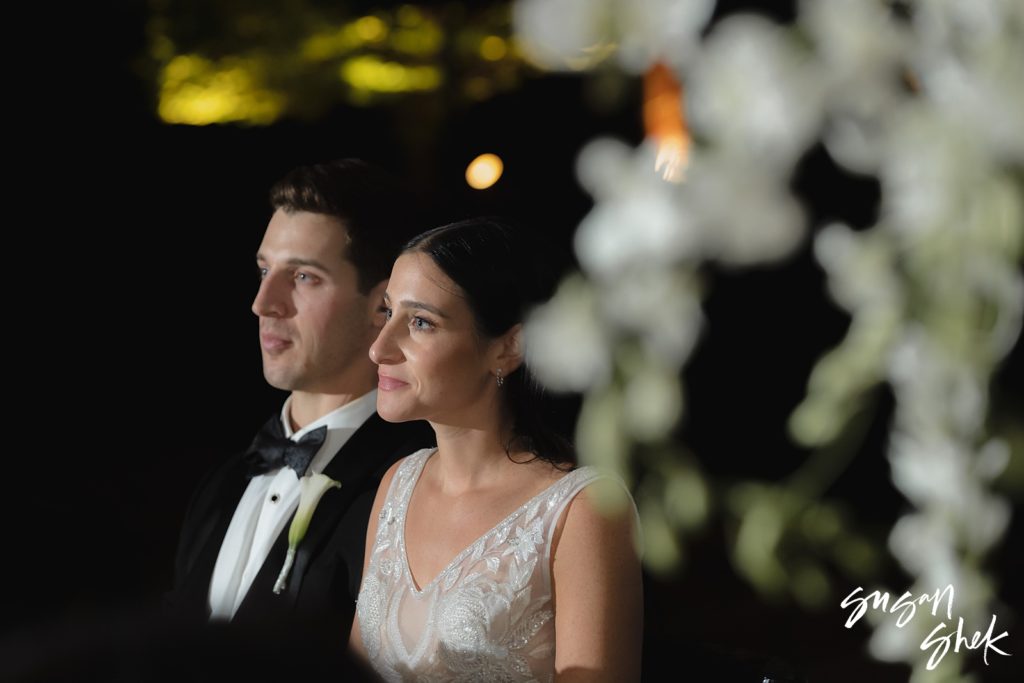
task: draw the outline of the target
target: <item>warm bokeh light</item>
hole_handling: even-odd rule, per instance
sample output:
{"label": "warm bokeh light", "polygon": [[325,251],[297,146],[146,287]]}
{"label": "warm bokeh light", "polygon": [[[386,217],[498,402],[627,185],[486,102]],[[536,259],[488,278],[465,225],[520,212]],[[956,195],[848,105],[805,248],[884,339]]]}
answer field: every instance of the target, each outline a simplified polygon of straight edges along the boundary
{"label": "warm bokeh light", "polygon": [[491,187],[499,180],[503,172],[503,162],[497,155],[490,153],[478,155],[468,166],[466,172],[466,181],[473,189],[482,190]]}
{"label": "warm bokeh light", "polygon": [[340,68],[340,77],[355,90],[382,93],[396,93],[434,90],[442,83],[442,75],[439,68],[429,65],[409,66],[393,61],[386,61],[370,55],[366,55],[347,60]]}
{"label": "warm bokeh light", "polygon": [[230,58],[216,62],[197,55],[179,55],[169,62],[162,73],[158,114],[166,123],[196,125],[233,122],[243,122],[267,125],[281,116],[285,103],[281,95],[265,87],[261,81],[262,66],[256,61]]}
{"label": "warm bokeh light", "polygon": [[644,104],[643,111],[646,136],[657,144],[656,170],[666,180],[672,182],[682,182],[688,161],[689,137],[686,128],[683,107],[683,91],[682,86],[670,69],[663,64],[659,63],[651,67],[644,76]]}
{"label": "warm bokeh light", "polygon": [[320,62],[345,56],[371,45],[378,45],[388,38],[391,32],[390,26],[381,18],[376,16],[365,16],[336,27],[329,28],[314,34],[303,40],[300,47],[301,57],[312,62]]}
{"label": "warm bokeh light", "polygon": [[386,37],[388,30],[387,25],[378,17],[370,15],[361,18],[355,22],[354,27],[359,37],[366,42],[375,42],[381,40]]}
{"label": "warm bokeh light", "polygon": [[[327,3],[318,8],[303,2],[302,20],[284,22],[277,20],[269,8],[241,11],[233,31],[206,30],[200,6],[190,9],[163,7],[169,3],[158,3],[148,27],[148,58],[159,83],[158,115],[167,123],[190,125],[239,122],[249,125],[269,125],[287,115],[307,119],[318,117],[341,100],[361,107],[393,102],[405,95],[419,96],[428,92],[432,101],[443,106],[481,101],[519,87],[525,66],[521,53],[511,34],[507,11],[452,13],[434,6],[408,3],[389,8],[357,3],[362,11],[352,14]],[[226,0],[208,0],[223,13],[235,12],[234,5]]]}
{"label": "warm bokeh light", "polygon": [[491,34],[482,40],[480,46],[480,54],[485,60],[492,61],[498,61],[505,57],[508,51],[507,42],[502,38]]}

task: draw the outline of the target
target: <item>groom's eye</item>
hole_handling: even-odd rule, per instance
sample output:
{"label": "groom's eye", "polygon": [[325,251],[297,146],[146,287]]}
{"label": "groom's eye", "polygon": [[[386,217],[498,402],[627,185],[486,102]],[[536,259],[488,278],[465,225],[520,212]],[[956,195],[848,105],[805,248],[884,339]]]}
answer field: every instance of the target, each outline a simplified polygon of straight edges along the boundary
{"label": "groom's eye", "polygon": [[297,271],[294,276],[294,279],[298,282],[305,284],[313,285],[320,282],[320,278],[315,275],[314,274],[302,271]]}

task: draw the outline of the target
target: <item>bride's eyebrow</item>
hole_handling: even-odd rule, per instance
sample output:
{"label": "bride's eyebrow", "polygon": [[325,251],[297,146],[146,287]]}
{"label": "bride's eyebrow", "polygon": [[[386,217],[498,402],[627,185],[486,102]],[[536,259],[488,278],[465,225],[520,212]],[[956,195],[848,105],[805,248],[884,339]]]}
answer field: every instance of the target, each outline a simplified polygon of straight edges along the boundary
{"label": "bride's eyebrow", "polygon": [[406,308],[421,309],[432,313],[442,318],[448,318],[448,315],[433,305],[422,302],[411,300],[403,300],[398,303],[401,307]]}

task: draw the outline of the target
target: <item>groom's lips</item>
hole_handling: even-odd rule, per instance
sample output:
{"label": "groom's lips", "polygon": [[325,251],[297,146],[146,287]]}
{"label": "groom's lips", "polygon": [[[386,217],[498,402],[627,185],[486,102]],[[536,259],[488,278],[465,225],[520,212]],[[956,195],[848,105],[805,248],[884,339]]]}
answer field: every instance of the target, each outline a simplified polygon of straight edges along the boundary
{"label": "groom's lips", "polygon": [[261,334],[260,337],[261,346],[265,351],[273,353],[282,351],[288,347],[291,346],[292,342],[285,338],[267,334]]}
{"label": "groom's lips", "polygon": [[383,391],[391,391],[408,385],[406,382],[397,379],[383,374],[378,374],[378,388]]}

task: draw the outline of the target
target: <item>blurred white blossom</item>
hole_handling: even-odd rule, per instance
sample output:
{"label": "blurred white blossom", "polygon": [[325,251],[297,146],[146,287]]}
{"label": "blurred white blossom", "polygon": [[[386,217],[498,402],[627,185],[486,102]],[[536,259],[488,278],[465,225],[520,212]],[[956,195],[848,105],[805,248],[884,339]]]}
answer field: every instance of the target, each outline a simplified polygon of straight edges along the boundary
{"label": "blurred white blossom", "polygon": [[652,358],[661,362],[666,369],[679,368],[695,346],[703,321],[697,290],[692,278],[675,269],[635,269],[621,273],[613,282],[601,287],[601,307],[606,325],[632,332],[639,338],[644,349]]}
{"label": "blurred white blossom", "polygon": [[971,56],[971,63],[950,54],[932,55],[930,59],[922,59],[918,68],[925,93],[943,107],[964,128],[975,133],[976,142],[986,145],[986,152],[999,159],[1021,162],[1024,158],[1024,96],[1020,64],[1024,63],[1024,31],[1015,43],[993,42],[979,47],[979,53]]}
{"label": "blurred white blossom", "polygon": [[898,76],[898,70],[905,57],[908,32],[904,26],[892,20],[891,9],[884,3],[859,0],[800,0],[799,22],[808,32],[816,50],[816,55],[826,69],[830,96],[840,95],[839,91],[852,87],[859,89],[890,88]]}
{"label": "blurred white blossom", "polygon": [[541,380],[551,388],[580,391],[606,383],[611,373],[610,343],[600,318],[593,290],[581,277],[563,280],[552,300],[531,313],[523,330],[527,362]]}
{"label": "blurred white blossom", "polygon": [[950,355],[918,324],[907,325],[903,336],[893,347],[889,360],[889,378],[897,397],[905,407],[896,417],[898,427],[920,434],[936,433],[946,439],[949,435],[967,437],[974,434],[982,427],[987,408],[987,396],[976,374],[969,365]]}
{"label": "blurred white blossom", "polygon": [[630,267],[668,266],[697,249],[698,242],[691,217],[684,211],[675,186],[655,171],[656,149],[646,145],[629,154],[622,144],[608,141],[600,141],[583,149],[577,165],[582,182],[591,186],[597,203],[578,228],[575,239],[576,252],[585,271],[598,279],[607,279]]}
{"label": "blurred white blossom", "polygon": [[732,265],[748,265],[778,260],[792,253],[805,235],[805,216],[799,203],[784,186],[787,179],[746,154],[696,151],[693,155],[686,182],[680,192],[683,204],[700,230],[701,248],[704,258]]}
{"label": "blurred white blossom", "polygon": [[642,368],[632,373],[625,388],[623,406],[623,422],[629,434],[639,441],[653,441],[665,437],[674,426],[682,413],[682,399],[680,383],[672,367],[663,367],[654,363],[645,363]]}
{"label": "blurred white blossom", "polygon": [[663,496],[665,511],[670,522],[685,529],[697,528],[706,518],[710,505],[710,493],[706,484],[699,473],[688,467],[682,467],[672,462],[663,480],[664,485]]}
{"label": "blurred white blossom", "polygon": [[827,115],[822,140],[837,162],[858,173],[876,172],[886,142],[888,119],[894,107],[900,106],[905,97],[901,81],[909,39],[907,27],[892,20],[891,10],[882,3],[857,0],[803,0],[800,4],[800,23],[813,43],[820,64],[825,73],[823,105]]}
{"label": "blurred white blossom", "polygon": [[895,267],[895,261],[891,241],[886,234],[877,232],[856,233],[847,226],[833,223],[820,230],[814,242],[814,254],[829,276],[826,286],[833,299],[847,311],[854,311],[868,308],[892,308],[902,306],[903,288]]}
{"label": "blurred white blossom", "polygon": [[905,234],[905,239],[918,239],[940,231],[960,229],[964,224],[961,220],[949,220],[963,216],[964,208],[970,205],[973,192],[984,180],[988,171],[988,162],[976,142],[976,136],[953,121],[944,113],[918,103],[895,112],[890,122],[890,130],[880,173],[883,191],[882,207],[885,223],[891,228]]}
{"label": "blurred white blossom", "polygon": [[967,467],[966,456],[953,442],[936,438],[922,442],[905,433],[897,432],[891,435],[890,460],[896,485],[919,509],[932,504],[947,504],[950,508],[964,507],[959,503],[964,494],[962,486]]}
{"label": "blurred white blossom", "polygon": [[[624,177],[631,175],[633,164],[634,149],[621,141],[610,138],[598,138],[585,145],[578,155],[575,170],[581,186],[594,198],[612,196],[623,191],[619,186]],[[645,169],[639,169],[642,177]]]}
{"label": "blurred white blossom", "polygon": [[707,138],[715,147],[734,148],[751,160],[784,171],[791,165],[817,135],[822,118],[823,75],[810,54],[799,47],[793,32],[756,15],[733,15],[715,25],[700,54],[686,74],[688,110],[695,134]]}
{"label": "blurred white blossom", "polygon": [[629,72],[641,73],[658,61],[677,67],[683,65],[698,48],[700,32],[709,20],[715,5],[715,0],[520,0],[513,6],[513,19],[516,32],[528,57],[540,65],[553,70],[579,70],[591,67],[614,53],[621,68]]}
{"label": "blurred white blossom", "polygon": [[[868,647],[870,654],[880,661],[893,662],[905,661],[914,657],[920,645],[920,640],[914,628],[897,628],[895,618],[873,620],[878,622],[873,624],[874,630],[869,640]],[[869,620],[875,612],[868,611]]]}
{"label": "blurred white blossom", "polygon": [[974,473],[981,481],[990,482],[1003,473],[1010,461],[1010,449],[1007,443],[1001,439],[991,439],[979,449],[974,467]]}
{"label": "blurred white blossom", "polygon": [[513,6],[513,20],[517,38],[526,56],[541,66],[554,70],[580,70],[599,63],[611,52],[612,41],[610,16],[613,0],[518,0]]}
{"label": "blurred white blossom", "polygon": [[679,68],[686,64],[698,50],[700,33],[710,19],[716,0],[619,0],[614,3],[618,28],[619,62],[625,70],[640,74],[657,61]]}
{"label": "blurred white blossom", "polygon": [[[878,384],[888,383],[895,399],[888,450],[893,482],[912,507],[892,525],[888,551],[914,577],[914,595],[955,584],[958,608],[968,620],[981,618],[996,592],[982,562],[1006,532],[1012,508],[989,488],[1011,460],[1008,444],[988,432],[990,384],[999,362],[1017,342],[1024,322],[1024,194],[1019,177],[1024,158],[1024,4],[1018,0],[912,0],[901,4],[858,0],[800,0],[794,25],[779,25],[756,15],[727,15],[704,32],[715,4],[709,0],[517,0],[515,24],[528,55],[551,68],[585,69],[613,59],[630,74],[666,64],[683,85],[693,140],[682,184],[666,183],[656,170],[656,149],[601,139],[588,144],[579,155],[576,175],[595,203],[577,231],[575,246],[583,272],[567,279],[553,301],[530,318],[526,336],[540,376],[554,385],[587,391],[577,435],[581,458],[629,473],[639,470],[638,496],[650,567],[663,571],[684,558],[676,532],[687,530],[710,507],[700,472],[648,454],[639,467],[626,466],[639,450],[667,441],[684,410],[681,374],[703,327],[698,270],[709,261],[740,267],[784,258],[797,249],[806,233],[804,210],[791,192],[791,174],[800,156],[819,140],[840,166],[879,179],[881,194],[878,223],[859,232],[837,221],[820,229],[812,245],[832,299],[851,316],[847,335],[810,372],[807,395],[791,416],[789,427],[797,442],[817,449],[839,438]],[[725,492],[731,514],[739,521],[732,552],[735,565],[757,588],[814,604],[828,588],[824,573],[806,558],[785,562],[779,547],[806,510],[816,509],[812,486],[797,472],[793,485],[735,484]],[[893,619],[871,612],[871,652],[878,659],[910,663],[913,681],[928,680],[919,622],[900,630]],[[943,662],[942,680],[966,682],[957,659]],[[695,498],[681,508],[670,497]]]}

